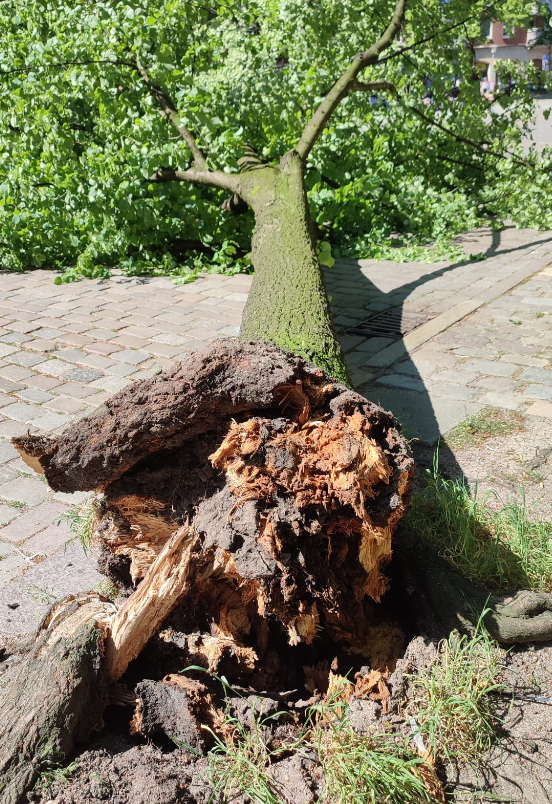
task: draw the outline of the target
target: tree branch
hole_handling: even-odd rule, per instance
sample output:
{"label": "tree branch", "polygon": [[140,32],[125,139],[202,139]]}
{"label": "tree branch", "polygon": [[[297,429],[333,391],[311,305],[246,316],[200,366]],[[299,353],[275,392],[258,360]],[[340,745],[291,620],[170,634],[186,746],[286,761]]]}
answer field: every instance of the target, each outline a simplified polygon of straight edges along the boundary
{"label": "tree branch", "polygon": [[233,193],[239,193],[240,178],[238,174],[228,174],[221,171],[197,170],[195,169],[183,170],[168,168],[159,168],[149,179],[150,182],[159,183],[177,181],[210,186],[226,190]]}
{"label": "tree branch", "polygon": [[[477,142],[458,134],[423,112],[413,106],[407,105],[407,107],[416,115],[434,127],[442,131],[457,141],[467,145],[477,150],[485,155],[491,155],[503,159],[509,158],[515,163],[525,167],[535,170],[535,165],[528,161],[520,158],[506,150],[501,152],[495,151],[489,148],[487,142]],[[350,91],[373,91],[378,89],[390,91],[396,97],[399,102],[403,102],[395,86],[391,82],[383,81],[366,83],[354,81],[350,87]]]}
{"label": "tree branch", "polygon": [[341,101],[348,93],[352,84],[356,79],[359,73],[368,66],[377,62],[380,54],[389,46],[398,33],[403,19],[407,0],[397,0],[393,16],[384,32],[376,42],[367,50],[356,55],[351,63],[330,90],[305,127],[295,150],[304,161],[307,157],[321,134],[332,114]]}
{"label": "tree branch", "polygon": [[197,145],[196,139],[188,128],[181,123],[176,107],[170,98],[159,86],[154,83],[146,70],[136,58],[135,68],[139,73],[152,96],[159,105],[161,114],[172,123],[186,143],[192,155],[194,166],[200,170],[206,169],[206,160],[204,155]]}
{"label": "tree branch", "polygon": [[452,137],[457,141],[468,145],[486,155],[491,155],[503,159],[509,158],[515,163],[521,166],[529,168],[534,171],[536,166],[529,161],[519,158],[514,154],[506,150],[501,152],[492,150],[486,142],[477,142],[458,134],[451,130],[413,106],[409,106],[413,113],[430,124]]}
{"label": "tree branch", "polygon": [[476,13],[465,18],[461,21],[453,24],[449,26],[430,33],[421,39],[390,54],[378,60],[379,65],[399,56],[408,51],[427,43],[442,34],[447,33],[459,27],[476,18],[480,18],[480,13]]}
{"label": "tree branch", "polygon": [[390,82],[383,80],[382,81],[366,82],[355,81],[349,86],[349,91],[358,91],[365,92],[370,91],[387,90],[396,94],[396,87]]}
{"label": "tree branch", "polygon": [[[137,67],[134,63],[121,60],[98,59],[100,60],[75,60],[60,62],[56,62],[39,66],[47,68],[60,68],[74,66],[85,66],[99,64],[103,65],[126,66],[134,69]],[[19,74],[32,71],[37,69],[37,65],[28,66],[9,70],[0,71],[0,76],[7,76],[15,74]]]}

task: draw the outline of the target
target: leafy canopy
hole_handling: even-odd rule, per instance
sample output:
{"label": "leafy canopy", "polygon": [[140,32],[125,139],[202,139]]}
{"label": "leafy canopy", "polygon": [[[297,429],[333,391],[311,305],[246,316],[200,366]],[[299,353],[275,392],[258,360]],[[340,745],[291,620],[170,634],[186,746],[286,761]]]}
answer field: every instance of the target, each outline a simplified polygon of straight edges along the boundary
{"label": "leafy canopy", "polygon": [[[309,117],[357,51],[365,50],[387,26],[395,4],[389,0],[36,0],[6,0],[0,4],[0,260],[5,268],[51,267],[65,271],[64,277],[104,275],[115,264],[129,272],[158,271],[188,275],[204,263],[221,270],[244,267],[253,223],[252,213],[237,217],[221,209],[224,191],[176,183],[155,184],[147,180],[159,167],[188,167],[191,153],[175,127],[160,112],[158,102],[140,72],[140,66],[166,94],[208,158],[209,167],[235,172],[247,145],[264,159],[275,160],[296,144]],[[411,244],[406,255],[416,254],[416,246],[433,240],[446,245],[451,234],[475,224],[482,215],[509,216],[522,225],[552,226],[552,211],[547,203],[551,156],[523,155],[521,139],[534,110],[519,65],[507,65],[508,74],[518,78],[516,92],[491,103],[481,96],[470,45],[486,15],[521,23],[535,5],[524,0],[490,3],[467,0],[409,2],[401,36],[384,55],[384,62],[365,70],[363,81],[391,80],[397,92],[352,92],[339,106],[309,157],[305,176],[314,219],[335,250],[360,256],[387,256],[392,244]],[[427,80],[431,78],[432,104],[423,103]],[[454,101],[449,96],[455,80],[460,80],[460,97]]]}

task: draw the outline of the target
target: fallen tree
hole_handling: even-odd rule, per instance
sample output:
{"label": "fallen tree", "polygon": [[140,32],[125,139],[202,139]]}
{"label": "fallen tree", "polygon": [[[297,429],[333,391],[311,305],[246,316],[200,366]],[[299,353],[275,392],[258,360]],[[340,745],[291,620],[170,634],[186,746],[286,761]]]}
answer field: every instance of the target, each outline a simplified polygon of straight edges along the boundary
{"label": "fallen tree", "polygon": [[[69,427],[59,438],[28,436],[12,439],[23,459],[58,491],[94,490],[102,494],[95,521],[96,540],[101,547],[101,565],[124,593],[115,612],[105,601],[80,607],[78,619],[53,616],[19,669],[22,682],[4,685],[2,709],[10,738],[1,744],[0,766],[6,769],[0,788],[6,804],[18,804],[46,761],[62,761],[98,720],[89,721],[88,699],[95,701],[97,717],[110,697],[134,706],[133,729],[146,735],[158,728],[159,711],[177,698],[192,718],[218,718],[197,686],[176,694],[174,680],[163,679],[190,663],[227,676],[251,690],[288,690],[295,686],[321,692],[329,680],[330,662],[338,655],[355,655],[377,666],[393,657],[391,644],[381,647],[382,612],[377,606],[388,585],[383,569],[392,554],[392,536],[407,505],[414,466],[411,451],[392,415],[350,390],[341,349],[333,329],[305,193],[304,173],[307,157],[337,106],[350,92],[368,89],[357,77],[391,45],[402,25],[406,1],[398,0],[384,33],[370,48],[355,57],[307,123],[298,144],[275,165],[253,165],[238,175],[211,170],[188,127],[177,124],[194,160],[190,170],[158,170],[155,181],[184,181],[226,189],[251,206],[257,223],[252,250],[256,272],[239,339],[219,340],[172,369],[124,389],[94,414]],[[175,124],[176,117],[168,98],[143,74],[164,114]],[[38,704],[21,719],[21,701],[29,697]],[[522,610],[522,624],[542,606]],[[539,638],[539,627],[530,629],[533,640]]]}

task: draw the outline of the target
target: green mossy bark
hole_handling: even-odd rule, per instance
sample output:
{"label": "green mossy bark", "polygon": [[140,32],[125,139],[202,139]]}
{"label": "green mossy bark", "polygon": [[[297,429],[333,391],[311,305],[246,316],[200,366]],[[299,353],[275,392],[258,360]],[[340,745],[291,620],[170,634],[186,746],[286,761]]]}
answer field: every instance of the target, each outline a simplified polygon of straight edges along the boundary
{"label": "green mossy bark", "polygon": [[43,772],[66,762],[76,742],[85,741],[93,729],[101,726],[101,716],[105,703],[100,692],[99,671],[101,664],[101,650],[102,634],[92,620],[80,626],[76,632],[51,642],[52,636],[49,632],[43,634],[38,644],[22,662],[14,666],[2,679],[0,691],[0,801],[4,804],[22,804],[27,801],[27,792]]}
{"label": "green mossy bark", "polygon": [[259,168],[244,174],[241,180],[241,194],[254,210],[256,223],[252,243],[252,261],[256,272],[244,312],[240,336],[270,342],[284,349],[301,355],[324,370],[327,375],[351,386],[341,347],[334,330],[323,276],[317,254],[313,228],[304,185],[303,163],[298,154],[293,151],[285,155],[278,167]]}

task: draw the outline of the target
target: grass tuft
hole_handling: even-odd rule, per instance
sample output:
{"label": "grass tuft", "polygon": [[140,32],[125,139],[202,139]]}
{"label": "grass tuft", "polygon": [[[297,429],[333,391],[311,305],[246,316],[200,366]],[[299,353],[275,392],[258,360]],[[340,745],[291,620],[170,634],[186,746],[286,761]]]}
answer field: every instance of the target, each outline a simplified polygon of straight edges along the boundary
{"label": "grass tuft", "polygon": [[244,726],[227,708],[223,729],[225,741],[209,729],[215,741],[215,745],[208,755],[208,777],[214,792],[222,797],[223,801],[229,800],[237,793],[244,795],[254,804],[284,804],[284,799],[280,796],[275,780],[266,774],[271,764],[282,752],[281,748],[276,751],[268,749],[264,732],[265,728],[274,715],[263,718],[262,711],[253,714],[251,727]]}
{"label": "grass tuft", "polygon": [[61,786],[66,785],[80,766],[78,762],[72,762],[65,767],[46,770],[41,773],[35,785],[35,790],[42,792],[48,792],[53,785]]}
{"label": "grass tuft", "polygon": [[438,470],[438,457],[436,452],[433,470],[428,472],[426,486],[415,494],[406,521],[417,533],[472,581],[492,591],[508,591],[520,588],[527,588],[537,591],[552,591],[552,522],[530,518],[523,487],[520,494],[520,501],[501,502],[497,494],[491,490],[480,496],[476,485],[472,494],[463,479],[449,480],[442,477]]}
{"label": "grass tuft", "polygon": [[86,555],[92,548],[94,536],[94,526],[99,514],[99,499],[93,495],[82,503],[71,506],[58,520],[58,525],[63,521],[67,521],[71,532],[75,534],[73,538],[69,539],[66,543],[65,547],[77,540],[79,540]]}
{"label": "grass tuft", "polygon": [[449,446],[456,449],[471,446],[479,446],[491,438],[508,435],[512,432],[518,431],[524,427],[525,417],[517,411],[508,411],[491,407],[487,407],[473,415],[467,418],[450,431],[446,437],[446,441]]}
{"label": "grass tuft", "polygon": [[431,767],[408,749],[401,737],[396,743],[391,735],[363,736],[355,733],[348,718],[349,705],[342,696],[343,688],[349,684],[344,678],[335,688],[331,699],[312,707],[308,712],[306,723],[296,739],[272,749],[267,745],[267,724],[281,713],[263,719],[262,712],[253,713],[251,727],[246,727],[227,710],[222,730],[224,741],[209,729],[215,741],[215,746],[208,754],[208,777],[213,789],[212,800],[219,795],[225,803],[241,795],[254,804],[289,804],[288,797],[270,773],[270,766],[285,756],[302,755],[318,761],[325,778],[325,794],[320,804],[424,804],[432,804],[436,801],[424,782],[424,774],[420,773],[421,764],[432,775]]}
{"label": "grass tuft", "polygon": [[413,697],[408,709],[414,716],[419,727],[419,732],[426,741],[434,756],[454,763],[465,762],[477,767],[483,763],[494,741],[500,723],[491,694],[506,690],[499,680],[502,664],[494,644],[485,630],[481,619],[473,636],[454,634],[440,644],[438,656],[430,668],[422,670],[413,677]]}

